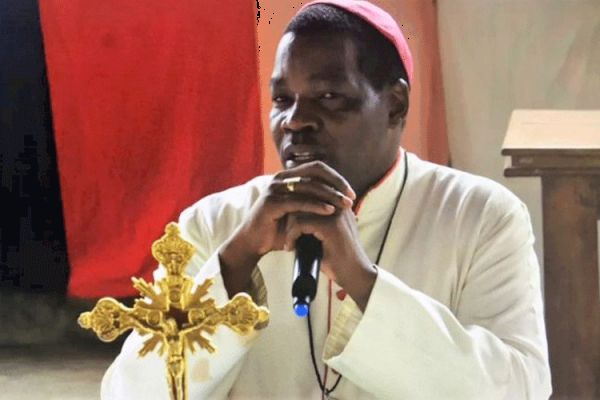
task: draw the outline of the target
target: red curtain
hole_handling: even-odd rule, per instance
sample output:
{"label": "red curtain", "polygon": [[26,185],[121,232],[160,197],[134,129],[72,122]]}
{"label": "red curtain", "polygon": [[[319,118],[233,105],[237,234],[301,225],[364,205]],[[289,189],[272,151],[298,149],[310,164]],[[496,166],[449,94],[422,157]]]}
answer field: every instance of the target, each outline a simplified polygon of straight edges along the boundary
{"label": "red curtain", "polygon": [[263,148],[260,116],[256,40],[256,2],[249,0],[182,0],[171,2],[160,0],[135,1],[131,0],[42,0],[40,6],[67,239],[70,268],[69,294],[76,297],[125,296],[134,294],[129,277],[139,275],[149,280],[156,265],[150,254],[151,243],[160,236],[166,223],[176,219],[180,211],[206,194],[240,183],[262,172]]}

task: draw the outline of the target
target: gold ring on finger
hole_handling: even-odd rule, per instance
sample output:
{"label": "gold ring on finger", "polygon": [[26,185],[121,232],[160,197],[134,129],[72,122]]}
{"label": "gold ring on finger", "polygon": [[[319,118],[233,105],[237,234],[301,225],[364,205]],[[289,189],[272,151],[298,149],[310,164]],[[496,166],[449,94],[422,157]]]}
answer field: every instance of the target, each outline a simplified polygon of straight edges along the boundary
{"label": "gold ring on finger", "polygon": [[296,184],[301,182],[302,181],[302,177],[289,177],[291,178],[286,178],[282,180],[282,183],[285,184],[288,192],[293,193],[295,190],[295,186]]}

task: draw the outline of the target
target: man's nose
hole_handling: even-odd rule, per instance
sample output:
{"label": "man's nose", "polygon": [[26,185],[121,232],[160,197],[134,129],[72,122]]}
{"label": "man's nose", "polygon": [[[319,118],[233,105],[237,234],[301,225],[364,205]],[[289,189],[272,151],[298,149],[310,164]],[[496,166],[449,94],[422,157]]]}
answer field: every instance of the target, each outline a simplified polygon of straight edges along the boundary
{"label": "man's nose", "polygon": [[318,124],[316,115],[311,111],[310,106],[307,102],[301,99],[296,99],[293,105],[289,108],[286,116],[282,124],[282,128],[287,132],[312,132],[318,130]]}

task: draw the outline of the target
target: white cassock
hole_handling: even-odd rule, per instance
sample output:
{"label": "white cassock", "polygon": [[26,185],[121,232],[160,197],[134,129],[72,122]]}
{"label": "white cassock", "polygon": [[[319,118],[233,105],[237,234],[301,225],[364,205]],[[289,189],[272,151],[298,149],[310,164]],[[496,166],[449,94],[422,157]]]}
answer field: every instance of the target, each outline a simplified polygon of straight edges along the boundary
{"label": "white cassock", "polygon": [[[493,181],[420,160],[417,156],[402,151],[408,162],[400,161],[365,197],[357,213],[361,243],[372,261],[376,260],[390,217],[393,221],[378,266],[378,275],[364,314],[349,297],[338,296],[339,287],[321,275],[317,297],[311,306],[316,353],[321,376],[327,368],[327,387],[333,386],[339,372],[343,377],[332,396],[339,399],[486,399],[547,399],[551,392],[538,263],[532,246],[534,240],[527,209],[512,193]],[[219,351],[213,355],[201,351],[189,356],[188,384],[190,399],[321,399],[320,391],[311,361],[306,320],[296,317],[292,309],[291,291],[293,252],[274,251],[263,257],[258,265],[261,274],[254,274],[254,298],[266,301],[270,312],[270,324],[250,337],[239,337],[223,326],[213,338]],[[247,216],[251,207],[273,177],[261,176],[245,184],[202,199],[182,213],[179,221],[183,236],[199,249],[187,272],[201,280],[211,276],[216,281],[211,293],[222,305],[228,298],[220,273],[218,248]],[[168,399],[165,362],[155,354],[137,358],[143,339],[133,332],[103,379],[102,399]],[[407,182],[393,216],[394,206],[407,171]]]}

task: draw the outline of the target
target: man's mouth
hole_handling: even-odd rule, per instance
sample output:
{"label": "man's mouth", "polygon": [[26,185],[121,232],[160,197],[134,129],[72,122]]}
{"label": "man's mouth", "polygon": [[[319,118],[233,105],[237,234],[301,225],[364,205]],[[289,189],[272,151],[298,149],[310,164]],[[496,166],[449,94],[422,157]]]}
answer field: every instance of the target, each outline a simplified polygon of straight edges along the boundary
{"label": "man's mouth", "polygon": [[285,167],[289,168],[310,162],[319,160],[324,161],[324,156],[322,152],[312,146],[300,145],[292,145],[287,147],[284,151],[283,155]]}
{"label": "man's mouth", "polygon": [[291,157],[288,159],[292,160],[297,163],[304,163],[313,161],[318,159],[318,158],[317,154],[310,152],[299,152],[295,153],[292,153]]}

